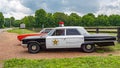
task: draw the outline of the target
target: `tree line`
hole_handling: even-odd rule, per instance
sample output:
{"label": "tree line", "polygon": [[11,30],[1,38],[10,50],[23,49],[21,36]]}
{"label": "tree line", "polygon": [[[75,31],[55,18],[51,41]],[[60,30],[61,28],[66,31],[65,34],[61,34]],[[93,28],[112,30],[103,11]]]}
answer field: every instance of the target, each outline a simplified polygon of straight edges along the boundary
{"label": "tree line", "polygon": [[86,27],[93,26],[120,26],[120,15],[115,15],[113,14],[109,16],[105,15],[102,14],[97,16],[97,18],[93,13],[89,13],[83,16],[79,16],[78,14],[74,13],[72,13],[69,15],[62,12],[48,13],[43,9],[40,9],[35,11],[35,16],[26,16],[20,20],[15,20],[15,18],[14,17],[8,18],[4,18],[3,14],[2,13],[1,11],[0,14],[0,28],[7,27],[12,27],[10,26],[16,27],[20,27],[18,26],[22,23],[25,23],[26,25],[26,27],[30,28],[32,27],[37,28],[50,27],[54,27],[58,26],[58,22],[63,21],[65,24],[65,26],[88,26]]}

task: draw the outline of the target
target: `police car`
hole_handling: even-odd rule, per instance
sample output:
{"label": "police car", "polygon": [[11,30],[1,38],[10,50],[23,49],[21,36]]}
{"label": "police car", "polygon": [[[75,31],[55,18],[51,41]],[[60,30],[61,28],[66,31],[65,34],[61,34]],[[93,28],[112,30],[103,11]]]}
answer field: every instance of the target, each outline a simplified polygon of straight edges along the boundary
{"label": "police car", "polygon": [[46,35],[42,36],[33,36],[27,37],[22,40],[22,45],[23,47],[27,47],[28,48],[28,52],[33,53],[37,53],[43,49],[52,49],[67,48],[80,48],[85,52],[89,53],[94,51],[95,49],[95,47],[96,45],[101,46],[109,46],[114,45],[114,41],[116,40],[116,37],[112,36],[97,34],[92,35],[87,32],[83,27],[73,26],[68,26],[66,27],[57,27],[55,28]]}

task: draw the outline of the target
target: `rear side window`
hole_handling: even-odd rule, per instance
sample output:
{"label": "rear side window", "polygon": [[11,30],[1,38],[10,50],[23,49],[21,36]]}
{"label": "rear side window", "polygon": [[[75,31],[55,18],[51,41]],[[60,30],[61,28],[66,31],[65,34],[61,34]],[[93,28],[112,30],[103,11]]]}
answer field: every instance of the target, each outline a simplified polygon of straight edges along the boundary
{"label": "rear side window", "polygon": [[66,35],[80,35],[80,34],[77,29],[66,29]]}

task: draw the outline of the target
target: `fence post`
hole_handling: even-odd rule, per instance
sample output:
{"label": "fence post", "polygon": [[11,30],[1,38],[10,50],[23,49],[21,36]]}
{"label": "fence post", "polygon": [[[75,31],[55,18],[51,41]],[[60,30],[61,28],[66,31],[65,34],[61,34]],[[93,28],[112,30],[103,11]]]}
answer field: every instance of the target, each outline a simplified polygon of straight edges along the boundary
{"label": "fence post", "polygon": [[96,33],[99,33],[99,28],[96,28]]}
{"label": "fence post", "polygon": [[118,27],[117,32],[117,38],[119,44],[120,42],[120,27]]}

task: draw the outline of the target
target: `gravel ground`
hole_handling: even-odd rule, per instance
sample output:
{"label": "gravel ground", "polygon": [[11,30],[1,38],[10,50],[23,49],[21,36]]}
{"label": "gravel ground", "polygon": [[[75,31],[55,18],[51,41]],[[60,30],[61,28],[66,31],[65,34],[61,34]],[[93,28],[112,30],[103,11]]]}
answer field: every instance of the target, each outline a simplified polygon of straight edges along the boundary
{"label": "gravel ground", "polygon": [[0,58],[1,62],[3,60],[14,58],[27,58],[32,59],[30,58],[35,59],[41,59],[46,58],[44,59],[55,58],[71,58],[75,57],[90,56],[108,56],[109,54],[116,55],[120,55],[120,52],[114,52],[100,53],[95,53],[97,52],[91,53],[84,53],[80,51],[75,49],[69,50],[68,49],[64,50],[48,50],[42,51],[39,53],[35,54],[31,54],[27,52],[27,48],[24,48],[20,46],[20,41],[17,40],[17,34],[13,33],[4,32],[0,33]]}

